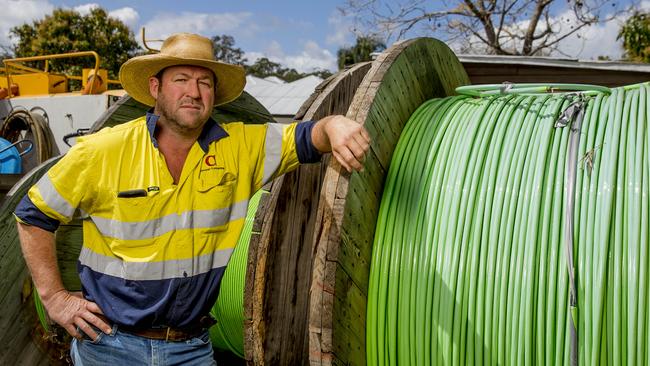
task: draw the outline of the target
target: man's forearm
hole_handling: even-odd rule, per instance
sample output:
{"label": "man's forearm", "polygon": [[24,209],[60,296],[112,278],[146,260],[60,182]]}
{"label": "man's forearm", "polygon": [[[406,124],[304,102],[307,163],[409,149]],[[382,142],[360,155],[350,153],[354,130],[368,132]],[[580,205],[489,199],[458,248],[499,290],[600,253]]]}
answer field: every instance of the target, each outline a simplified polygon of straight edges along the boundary
{"label": "man's forearm", "polygon": [[66,290],[63,285],[57,263],[55,239],[54,234],[38,227],[18,223],[18,230],[23,254],[31,273],[33,280],[50,318],[63,327],[73,336],[77,338],[81,337],[80,331],[85,333],[93,339],[97,337],[95,330],[91,328],[90,323],[107,334],[111,332],[111,327],[102,319],[96,316],[102,313],[101,309],[94,303],[73,295]]}
{"label": "man's forearm", "polygon": [[56,293],[65,290],[61,278],[57,263],[55,240],[54,234],[38,227],[18,223],[18,232],[21,244],[22,252],[40,297],[46,302]]}

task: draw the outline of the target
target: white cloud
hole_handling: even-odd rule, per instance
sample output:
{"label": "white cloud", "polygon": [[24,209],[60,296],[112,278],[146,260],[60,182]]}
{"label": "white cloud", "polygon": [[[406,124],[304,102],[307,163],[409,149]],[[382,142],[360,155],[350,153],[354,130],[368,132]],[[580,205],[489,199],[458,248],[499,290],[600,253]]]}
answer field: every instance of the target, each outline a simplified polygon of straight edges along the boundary
{"label": "white cloud", "polygon": [[72,9],[77,12],[84,16],[89,14],[92,10],[100,7],[100,5],[96,3],[86,3],[88,4],[84,4],[73,7]]}
{"label": "white cloud", "polygon": [[[630,15],[623,13],[608,22],[585,27],[572,35],[563,40],[559,44],[559,51],[570,56],[582,59],[596,59],[600,56],[608,56],[614,60],[623,58],[622,41],[617,40],[617,36],[622,26]],[[575,24],[575,16],[570,10],[556,17],[565,20],[562,24],[561,30],[566,31],[567,24]],[[650,0],[643,0],[635,10],[642,11],[650,11]]]}
{"label": "white cloud", "polygon": [[254,51],[245,53],[250,63],[254,63],[259,58],[266,57],[272,61],[279,63],[284,67],[293,68],[300,72],[311,72],[317,69],[323,69],[336,70],[337,67],[336,58],[329,50],[322,48],[314,41],[308,41],[304,43],[302,50],[295,54],[286,54],[280,45],[277,41],[272,41],[263,52]]}
{"label": "white cloud", "polygon": [[134,9],[130,7],[124,7],[119,9],[113,10],[108,13],[109,16],[120,20],[130,28],[135,31],[138,25],[139,19],[140,18],[138,12]]}
{"label": "white cloud", "polygon": [[337,12],[332,14],[328,19],[329,28],[333,31],[326,36],[326,43],[331,46],[336,46],[341,47],[353,43],[352,21],[348,18],[342,15]]}
{"label": "white cloud", "polygon": [[30,23],[34,20],[41,18],[53,11],[54,6],[46,0],[23,0],[19,1],[13,0],[0,0],[0,8],[4,10],[0,14],[0,45],[5,46],[9,46],[13,44],[12,40],[9,37],[9,32],[11,28],[26,23]]}
{"label": "white cloud", "polygon": [[[4,10],[0,15],[0,46],[10,46],[15,43],[15,39],[10,39],[9,34],[11,28],[40,19],[47,15],[51,14],[56,7],[48,0],[0,0],[0,8]],[[109,11],[109,15],[123,21],[126,25],[135,30],[139,21],[139,15],[137,11],[130,7],[125,7]],[[83,15],[89,14],[92,9],[99,7],[98,3],[87,3],[71,8]]]}
{"label": "white cloud", "polygon": [[[623,55],[622,41],[617,40],[617,36],[622,26],[631,14],[623,13],[606,22],[584,27],[578,31],[559,42],[558,47],[558,52],[551,53],[554,56],[565,56],[565,55],[579,59],[596,59],[600,56],[607,56],[614,60],[621,59]],[[572,10],[568,10],[556,16],[552,20],[557,21],[560,26],[553,31],[560,32],[565,32],[569,31],[569,27],[577,23],[575,15]],[[650,0],[643,0],[635,10],[646,11],[650,10]],[[606,15],[606,17],[611,17],[611,15]]]}
{"label": "white cloud", "polygon": [[[189,12],[181,12],[180,14],[176,13],[161,13],[157,14],[144,25],[146,31],[147,39],[166,39],[171,33],[184,32],[198,33],[208,37],[220,34],[232,34],[235,30],[240,34],[249,34],[256,31],[256,27],[250,24],[251,13],[247,12],[233,13],[214,13],[210,14]],[[159,44],[154,44],[149,46],[159,49]]]}
{"label": "white cloud", "polygon": [[[623,13],[606,22],[584,27],[560,41],[556,50],[551,52],[550,56],[559,57],[569,57],[579,59],[596,59],[600,56],[607,56],[614,60],[621,59],[623,55],[622,42],[616,38],[621,27],[630,14]],[[553,31],[557,34],[565,34],[570,31],[572,27],[578,24],[575,13],[569,9],[549,19],[553,25]],[[520,33],[528,26],[529,20],[510,25],[510,29],[520,30],[514,33]],[[452,48],[457,51],[465,44],[464,40],[456,40],[449,43]],[[650,10],[650,0],[644,0],[636,10],[645,11]],[[477,50],[484,46],[477,37],[471,37],[470,42],[474,45],[480,45]],[[504,42],[504,48],[513,48],[513,42]],[[517,50],[522,49],[521,39],[514,45]],[[533,48],[539,43],[535,41]]]}
{"label": "white cloud", "polygon": [[[620,16],[605,23],[598,24],[584,27],[566,38],[559,42],[558,47],[559,52],[555,52],[555,56],[567,55],[573,57],[581,59],[596,59],[600,56],[607,56],[613,59],[620,59],[622,56],[622,50],[621,43],[616,39],[619,30],[626,17]],[[575,15],[571,10],[568,10],[554,18],[560,24],[558,31],[563,32],[569,31],[569,27],[577,23]]]}

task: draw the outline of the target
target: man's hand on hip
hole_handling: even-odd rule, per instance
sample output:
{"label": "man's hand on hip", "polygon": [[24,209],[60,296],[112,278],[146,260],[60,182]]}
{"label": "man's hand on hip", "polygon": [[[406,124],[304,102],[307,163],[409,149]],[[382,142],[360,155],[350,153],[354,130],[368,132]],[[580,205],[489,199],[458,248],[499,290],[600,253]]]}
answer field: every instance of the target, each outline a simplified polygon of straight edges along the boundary
{"label": "man's hand on hip", "polygon": [[361,124],[342,115],[332,115],[324,118],[317,122],[312,131],[312,142],[316,148],[321,152],[331,152],[341,165],[349,172],[353,170],[359,171],[362,170],[366,154],[370,146],[371,139],[367,131]]}
{"label": "man's hand on hip", "polygon": [[74,337],[80,339],[82,336],[80,330],[94,340],[98,335],[90,325],[94,326],[108,335],[111,331],[111,326],[96,315],[103,314],[101,310],[96,303],[85,300],[79,294],[75,294],[62,290],[53,294],[47,301],[43,300],[44,305],[51,319],[64,328]]}

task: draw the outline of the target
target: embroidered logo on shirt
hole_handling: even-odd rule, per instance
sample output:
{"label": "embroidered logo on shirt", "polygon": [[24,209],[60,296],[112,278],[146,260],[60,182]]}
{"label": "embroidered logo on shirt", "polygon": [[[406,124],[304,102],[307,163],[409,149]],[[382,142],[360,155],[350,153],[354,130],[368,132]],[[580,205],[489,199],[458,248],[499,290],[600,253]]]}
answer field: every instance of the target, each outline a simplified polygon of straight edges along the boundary
{"label": "embroidered logo on shirt", "polygon": [[204,161],[207,166],[212,167],[216,166],[216,159],[215,155],[207,155]]}

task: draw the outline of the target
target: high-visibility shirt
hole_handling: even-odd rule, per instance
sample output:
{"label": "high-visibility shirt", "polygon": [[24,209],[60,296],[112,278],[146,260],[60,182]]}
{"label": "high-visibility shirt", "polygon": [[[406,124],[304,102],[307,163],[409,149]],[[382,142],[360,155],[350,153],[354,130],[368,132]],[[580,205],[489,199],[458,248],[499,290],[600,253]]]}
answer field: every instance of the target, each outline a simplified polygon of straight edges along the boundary
{"label": "high-visibility shirt", "polygon": [[118,324],[144,328],[168,326],[182,328],[194,325],[200,317],[207,314],[216,300],[222,276],[242,229],[250,197],[267,182],[303,163],[318,161],[320,156],[313,146],[310,135],[314,123],[249,125],[238,123],[217,124],[211,118],[206,124],[201,135],[189,151],[179,179],[175,185],[155,138],[155,128],[158,116],[150,115],[79,139],[78,143],[31,188],[16,210],[16,216],[20,221],[54,231],[60,222],[68,223],[76,214],[83,218],[83,244],[78,262],[78,269],[85,298],[97,303],[107,317]]}

